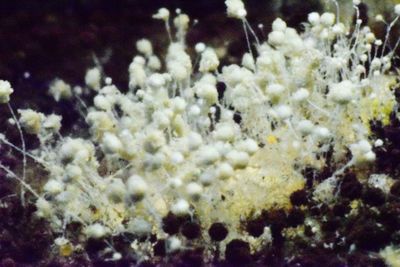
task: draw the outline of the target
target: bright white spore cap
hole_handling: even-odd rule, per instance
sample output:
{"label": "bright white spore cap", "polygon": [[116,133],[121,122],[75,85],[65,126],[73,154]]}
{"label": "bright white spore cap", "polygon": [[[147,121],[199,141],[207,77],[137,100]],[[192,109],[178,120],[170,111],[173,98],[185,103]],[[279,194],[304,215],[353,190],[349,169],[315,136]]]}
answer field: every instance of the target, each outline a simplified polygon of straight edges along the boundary
{"label": "bright white spore cap", "polygon": [[62,192],[64,188],[64,184],[61,182],[54,179],[50,179],[44,186],[44,191],[45,191],[50,194],[57,194]]}
{"label": "bright white spore cap", "polygon": [[234,170],[232,166],[228,163],[225,162],[220,164],[219,165],[216,171],[217,175],[218,178],[224,180],[229,178],[233,176],[234,174]]}
{"label": "bright white spore cap", "polygon": [[286,22],[281,19],[282,18],[278,18],[273,22],[272,27],[273,31],[279,31],[284,32],[286,30],[287,26]]}
{"label": "bright white spore cap", "polygon": [[259,148],[257,142],[252,139],[245,139],[237,144],[237,146],[236,146],[238,150],[243,151],[249,154],[250,155],[254,155],[252,154],[256,153]]}
{"label": "bright white spore cap", "polygon": [[244,19],[246,17],[247,13],[247,12],[242,1],[243,0],[226,0],[225,2],[227,9],[228,16],[231,17],[240,19]]}
{"label": "bright white spore cap", "polygon": [[319,13],[315,12],[311,12],[313,13],[309,13],[308,18],[308,22],[309,20],[310,24],[315,25],[319,24],[320,20],[320,16]]}
{"label": "bright white spore cap", "polygon": [[61,99],[68,99],[72,97],[72,93],[71,86],[60,79],[55,79],[50,86],[49,92],[57,102]]}
{"label": "bright white spore cap", "polygon": [[330,90],[328,94],[328,97],[338,104],[346,104],[352,100],[354,96],[354,86],[352,82],[348,80],[346,80],[336,84],[333,84],[330,86]]}
{"label": "bright white spore cap", "polygon": [[87,86],[95,90],[99,90],[100,89],[101,81],[101,73],[99,69],[97,68],[92,68],[87,71],[85,77],[85,82]]}
{"label": "bright white spore cap", "polygon": [[332,26],[335,22],[335,14],[327,12],[321,15],[320,22],[325,26]]}
{"label": "bright white spore cap", "polygon": [[397,16],[400,16],[400,4],[396,4],[394,8],[394,11]]}
{"label": "bright white spore cap", "polygon": [[375,147],[379,147],[383,145],[384,144],[383,140],[379,139],[377,139],[374,144]]}
{"label": "bright white spore cap", "polygon": [[154,73],[148,78],[147,82],[150,87],[154,88],[154,89],[163,87],[165,84],[166,83],[165,78],[162,74],[158,73]]}
{"label": "bright white spore cap", "polygon": [[240,169],[244,168],[248,165],[249,159],[249,155],[245,152],[233,150],[226,155],[227,160],[233,168]]}
{"label": "bright white spore cap", "polygon": [[203,187],[199,184],[194,182],[190,182],[186,187],[186,191],[189,196],[194,200],[198,200],[201,196],[203,192]]}
{"label": "bright white spore cap", "polygon": [[199,178],[200,182],[205,186],[208,186],[212,184],[216,177],[215,172],[212,170],[207,170],[202,173]]}
{"label": "bright white spore cap", "polygon": [[283,93],[285,92],[285,87],[280,84],[277,84],[276,83],[269,85],[267,88],[267,92],[273,96],[279,96]]}
{"label": "bright white spore cap", "polygon": [[274,109],[278,117],[283,120],[289,118],[292,114],[292,110],[290,106],[286,105],[280,105]]}
{"label": "bright white spore cap", "polygon": [[294,92],[292,96],[292,100],[296,102],[301,102],[305,100],[309,97],[310,94],[308,90],[304,88],[301,88],[299,89],[295,92]]}
{"label": "bright white spore cap", "polygon": [[151,56],[153,53],[153,48],[151,42],[147,39],[142,39],[136,42],[136,47],[138,51],[146,56]]}
{"label": "bright white spore cap", "polygon": [[95,96],[93,100],[95,107],[99,109],[104,110],[106,111],[111,109],[112,105],[109,98],[103,95],[102,95],[98,94],[100,95]]}
{"label": "bright white spore cap", "polygon": [[232,141],[235,137],[235,131],[232,125],[228,124],[226,124],[221,126],[220,126],[215,130],[214,135],[217,140],[228,141]]}
{"label": "bright white spore cap", "polygon": [[148,186],[147,184],[141,176],[137,175],[133,175],[128,179],[127,184],[128,191],[131,197],[134,201],[137,201],[143,199],[148,190]]}
{"label": "bright white spore cap", "polygon": [[190,210],[190,207],[188,202],[184,199],[179,199],[172,205],[171,210],[172,213],[178,216],[181,216],[189,214]]}
{"label": "bright white spore cap", "polygon": [[112,133],[106,132],[103,137],[102,147],[104,152],[107,154],[112,154],[122,150],[123,149],[123,145],[119,138],[114,134]]}
{"label": "bright white spore cap", "polygon": [[314,125],[311,121],[307,120],[302,120],[298,123],[297,128],[297,130],[303,135],[307,135],[311,133],[312,133],[313,129],[314,129]]}
{"label": "bright white spore cap", "polygon": [[376,157],[375,153],[372,150],[372,145],[366,140],[361,140],[357,143],[353,144],[350,145],[350,149],[352,153],[353,157],[354,162],[374,161]]}
{"label": "bright white spore cap", "polygon": [[201,53],[205,51],[206,47],[206,45],[204,43],[200,42],[195,45],[195,50],[197,53]]}
{"label": "bright white spore cap", "polygon": [[203,146],[198,153],[198,160],[200,164],[207,165],[213,164],[215,162],[220,158],[220,155],[217,149],[210,145],[206,146]]}
{"label": "bright white spore cap", "polygon": [[318,127],[314,127],[313,133],[318,139],[323,140],[329,139],[332,136],[331,133],[328,128],[320,126],[316,126]]}
{"label": "bright white spore cap", "polygon": [[170,14],[169,10],[165,8],[160,8],[157,13],[153,15],[154,20],[155,19],[158,19],[166,21],[168,21]]}
{"label": "bright white spore cap", "polygon": [[104,226],[98,223],[94,223],[94,224],[87,226],[85,230],[86,235],[90,238],[99,239],[105,236],[108,232],[107,228]]}
{"label": "bright white spore cap", "polygon": [[8,81],[2,80],[0,80],[0,103],[5,103],[9,102],[10,98],[10,96],[14,91],[11,86],[11,85]]}
{"label": "bright white spore cap", "polygon": [[285,41],[285,34],[283,32],[279,31],[272,31],[268,36],[268,41],[271,45],[276,46],[282,45]]}
{"label": "bright white spore cap", "polygon": [[168,247],[167,247],[169,252],[172,252],[177,251],[182,248],[182,243],[180,239],[174,236],[173,236],[168,239]]}
{"label": "bright white spore cap", "polygon": [[190,150],[195,150],[199,148],[203,143],[203,142],[202,138],[200,134],[196,132],[191,132],[188,136],[187,138],[188,146]]}

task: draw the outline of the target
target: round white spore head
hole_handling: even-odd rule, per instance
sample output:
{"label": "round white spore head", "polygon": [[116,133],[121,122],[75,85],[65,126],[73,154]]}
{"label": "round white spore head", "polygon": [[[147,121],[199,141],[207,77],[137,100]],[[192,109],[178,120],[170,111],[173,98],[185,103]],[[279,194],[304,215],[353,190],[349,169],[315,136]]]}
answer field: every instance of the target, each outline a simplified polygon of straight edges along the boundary
{"label": "round white spore head", "polygon": [[3,104],[9,102],[10,98],[10,96],[14,91],[11,86],[11,85],[8,81],[2,80],[0,80],[0,104],[3,103]]}

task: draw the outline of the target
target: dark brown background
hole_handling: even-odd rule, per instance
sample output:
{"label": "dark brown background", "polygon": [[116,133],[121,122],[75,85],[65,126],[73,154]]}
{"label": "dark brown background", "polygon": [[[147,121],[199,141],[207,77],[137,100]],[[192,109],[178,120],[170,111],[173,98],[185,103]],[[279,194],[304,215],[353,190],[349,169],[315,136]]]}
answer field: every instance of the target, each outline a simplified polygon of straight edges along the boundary
{"label": "dark brown background", "polygon": [[[221,44],[222,41],[230,40],[245,44],[243,31],[239,22],[226,18],[224,0],[200,0],[196,1],[188,0],[118,0],[114,1],[86,0],[18,0],[14,1],[0,0],[0,78],[11,80],[18,91],[21,85],[20,81],[23,77],[24,72],[30,72],[32,85],[40,90],[55,77],[60,77],[71,83],[81,83],[86,69],[93,64],[92,53],[100,57],[104,56],[107,50],[112,51],[111,59],[105,65],[106,72],[118,84],[125,86],[127,81],[127,68],[135,52],[135,42],[140,38],[145,37],[155,41],[155,49],[159,52],[166,47],[167,42],[164,28],[162,23],[151,18],[158,8],[164,6],[172,10],[179,7],[193,19],[198,18],[200,23],[192,28],[188,37],[190,44],[202,41]],[[321,8],[314,0],[293,2],[287,1],[280,2],[273,0],[248,0],[246,4],[249,11],[249,21],[256,26],[260,22],[267,24],[278,15],[289,18],[290,24],[297,25],[306,18],[307,12]],[[239,50],[242,46],[238,44],[238,48],[230,50]],[[229,51],[233,53],[238,51]]]}
{"label": "dark brown background", "polygon": [[[47,113],[56,112],[62,114],[66,125],[76,120],[76,114],[70,112],[73,108],[72,103],[55,103],[47,94],[49,84],[54,78],[58,77],[73,85],[83,84],[86,69],[94,65],[93,54],[100,58],[110,52],[110,59],[103,64],[105,72],[121,90],[127,87],[128,79],[128,67],[135,53],[135,42],[139,39],[145,37],[153,41],[156,53],[162,56],[168,43],[163,23],[150,17],[161,7],[167,7],[172,11],[179,7],[193,19],[199,19],[199,24],[191,27],[188,37],[188,44],[192,45],[200,41],[216,46],[226,45],[231,59],[237,59],[247,49],[241,22],[227,18],[225,8],[224,0],[82,0],[0,0],[0,79],[10,80],[15,90],[12,99],[13,106],[20,108],[32,108]],[[261,38],[267,34],[271,22],[278,16],[285,18],[291,26],[299,27],[310,11],[320,10],[321,6],[318,0],[283,0],[247,0],[248,18]],[[0,109],[0,123],[4,124],[4,119],[9,116],[3,105]],[[265,24],[265,33],[263,34],[256,28],[259,23]],[[25,71],[30,73],[30,78],[24,78]]]}

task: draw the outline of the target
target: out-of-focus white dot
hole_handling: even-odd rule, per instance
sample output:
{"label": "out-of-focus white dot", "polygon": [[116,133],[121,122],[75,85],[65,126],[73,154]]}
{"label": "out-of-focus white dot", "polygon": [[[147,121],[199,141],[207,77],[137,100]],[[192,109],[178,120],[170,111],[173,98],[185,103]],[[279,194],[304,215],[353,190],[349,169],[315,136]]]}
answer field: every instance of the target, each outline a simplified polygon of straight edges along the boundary
{"label": "out-of-focus white dot", "polygon": [[112,78],[111,77],[107,77],[105,78],[105,82],[107,85],[111,85],[112,83]]}

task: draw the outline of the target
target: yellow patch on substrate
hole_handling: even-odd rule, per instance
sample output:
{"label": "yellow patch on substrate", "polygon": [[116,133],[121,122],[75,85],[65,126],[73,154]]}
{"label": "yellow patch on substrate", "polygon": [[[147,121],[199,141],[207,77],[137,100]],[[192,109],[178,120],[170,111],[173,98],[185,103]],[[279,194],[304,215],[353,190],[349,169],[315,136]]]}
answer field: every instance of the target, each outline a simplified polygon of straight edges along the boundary
{"label": "yellow patch on substrate", "polygon": [[387,247],[379,252],[380,255],[388,266],[393,267],[400,267],[400,248],[391,246],[387,246]]}
{"label": "yellow patch on substrate", "polygon": [[122,223],[128,214],[126,209],[123,203],[117,203],[119,204],[114,204],[109,206],[101,207],[95,210],[92,215],[92,221],[102,220],[107,223],[104,224],[111,229],[118,229],[122,224]]}
{"label": "yellow patch on substrate", "polygon": [[[219,221],[226,223],[231,230],[236,230],[239,234],[242,221],[250,216],[260,214],[262,210],[267,210],[273,208],[282,208],[287,209],[291,208],[290,199],[291,193],[304,187],[304,178],[297,172],[293,168],[292,164],[297,153],[288,153],[288,157],[281,157],[277,148],[273,148],[267,145],[253,156],[250,163],[251,167],[241,170],[237,170],[235,176],[225,181],[220,181],[219,188],[209,188],[212,192],[208,195],[218,198],[212,201],[206,198],[196,204],[196,214],[199,218],[203,226],[207,228],[212,222]],[[223,195],[225,200],[220,200]]]}
{"label": "yellow patch on substrate", "polygon": [[73,246],[69,243],[67,243],[65,244],[60,246],[59,249],[59,254],[63,257],[67,257],[71,256],[74,250]]}
{"label": "yellow patch on substrate", "polygon": [[361,100],[359,104],[360,116],[364,124],[369,127],[370,120],[375,119],[382,121],[383,125],[386,125],[390,123],[390,114],[392,111],[396,101],[393,92],[391,88],[396,84],[396,80],[394,76],[384,76],[379,82],[383,89],[373,98],[368,98],[366,97]]}
{"label": "yellow patch on substrate", "polygon": [[284,234],[286,238],[292,239],[296,237],[302,236],[304,235],[304,231],[305,229],[304,225],[299,226],[294,228],[293,227],[287,228],[284,229]]}
{"label": "yellow patch on substrate", "polygon": [[266,139],[268,144],[276,144],[278,141],[278,139],[273,135],[268,135]]}

